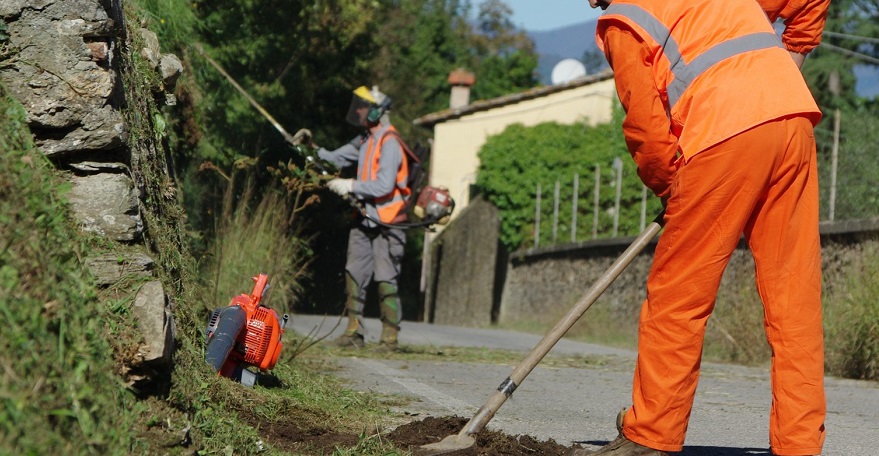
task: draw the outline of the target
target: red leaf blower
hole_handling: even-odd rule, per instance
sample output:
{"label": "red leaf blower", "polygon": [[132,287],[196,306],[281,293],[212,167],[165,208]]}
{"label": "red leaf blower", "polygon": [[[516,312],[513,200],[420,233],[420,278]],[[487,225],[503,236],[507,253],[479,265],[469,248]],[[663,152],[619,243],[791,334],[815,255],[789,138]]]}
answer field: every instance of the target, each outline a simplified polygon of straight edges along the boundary
{"label": "red leaf blower", "polygon": [[283,345],[281,339],[289,317],[285,313],[281,322],[273,310],[262,305],[261,301],[268,287],[268,276],[262,273],[253,278],[255,285],[250,295],[244,294],[233,297],[228,307],[214,310],[209,317],[206,330],[206,344],[205,361],[221,375],[230,378],[250,387],[256,383],[257,374],[246,368],[251,366],[263,371],[271,370],[276,364]]}

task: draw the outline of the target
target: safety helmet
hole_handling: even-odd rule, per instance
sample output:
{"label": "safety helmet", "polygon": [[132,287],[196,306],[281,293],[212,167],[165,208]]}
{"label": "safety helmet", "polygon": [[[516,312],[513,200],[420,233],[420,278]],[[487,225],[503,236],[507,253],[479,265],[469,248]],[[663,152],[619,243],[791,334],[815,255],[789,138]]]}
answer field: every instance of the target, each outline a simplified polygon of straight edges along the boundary
{"label": "safety helmet", "polygon": [[351,104],[346,117],[346,121],[355,126],[362,127],[371,127],[382,121],[385,117],[391,106],[391,99],[385,94],[378,90],[378,86],[373,86],[371,90],[365,86],[361,86],[354,90]]}

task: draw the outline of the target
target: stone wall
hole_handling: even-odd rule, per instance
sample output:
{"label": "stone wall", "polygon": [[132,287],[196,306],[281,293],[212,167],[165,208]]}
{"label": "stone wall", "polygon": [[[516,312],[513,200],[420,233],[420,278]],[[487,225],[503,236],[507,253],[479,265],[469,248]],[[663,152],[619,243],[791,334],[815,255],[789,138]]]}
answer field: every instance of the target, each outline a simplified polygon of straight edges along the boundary
{"label": "stone wall", "polygon": [[[89,252],[85,262],[99,287],[107,287],[133,276],[144,283],[138,290],[133,290],[134,315],[144,342],[132,359],[126,359],[122,367],[130,383],[151,382],[157,370],[165,370],[171,362],[174,328],[170,315],[171,303],[162,284],[154,275],[156,264],[145,238],[158,239],[157,233],[146,233],[148,216],[155,212],[145,202],[172,198],[171,204],[179,204],[171,191],[159,196],[152,190],[159,185],[149,180],[163,182],[165,190],[174,185],[169,172],[149,173],[150,179],[144,179],[145,168],[165,155],[162,147],[131,136],[132,124],[125,118],[155,119],[158,109],[147,109],[134,102],[132,94],[137,85],[124,80],[126,75],[122,68],[133,68],[133,59],[143,59],[156,74],[127,74],[133,80],[148,86],[155,106],[172,105],[175,99],[172,93],[183,66],[173,54],[161,54],[156,34],[144,28],[127,26],[122,0],[0,0],[0,19],[3,29],[0,39],[3,61],[0,71],[0,86],[24,107],[34,143],[70,183],[70,189],[65,195],[73,216],[84,230],[106,240],[107,252]],[[154,125],[139,128],[142,137],[155,138],[161,137]],[[170,225],[179,222],[166,215],[162,222]]]}
{"label": "stone wall", "polygon": [[[580,244],[525,251],[514,254],[508,265],[497,322],[508,323],[556,318],[574,306],[578,300],[607,269],[631,242],[633,238],[586,242]],[[865,250],[876,250],[879,243],[879,218],[868,220],[821,224],[821,233],[823,272],[825,295],[839,292],[838,288],[846,286],[848,276],[862,268],[862,257]],[[611,321],[623,327],[634,328],[646,291],[645,287],[655,245],[655,240],[620,276],[593,305],[603,307]],[[743,240],[734,253],[724,274],[717,300],[719,306],[728,303],[750,305],[760,313],[760,301],[755,288],[753,259]]]}
{"label": "stone wall", "polygon": [[492,322],[496,306],[496,266],[498,262],[498,244],[499,222],[496,208],[478,197],[458,217],[431,245],[428,276],[436,280],[427,279],[429,284],[425,299],[425,320],[433,323],[472,327],[484,326]]}
{"label": "stone wall", "polygon": [[[634,237],[592,241],[573,245],[527,251],[512,255],[508,264],[497,323],[511,323],[527,320],[547,321],[558,317],[573,306],[609,268],[633,241]],[[629,265],[598,299],[593,305],[611,309],[615,320],[628,318],[645,297],[644,284],[651,264],[655,243],[655,239]]]}

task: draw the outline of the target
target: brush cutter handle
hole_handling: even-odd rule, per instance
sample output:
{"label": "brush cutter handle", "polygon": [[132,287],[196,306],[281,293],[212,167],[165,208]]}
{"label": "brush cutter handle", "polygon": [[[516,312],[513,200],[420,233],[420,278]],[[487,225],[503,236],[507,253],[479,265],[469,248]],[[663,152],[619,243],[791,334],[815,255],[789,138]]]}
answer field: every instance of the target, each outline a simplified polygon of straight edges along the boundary
{"label": "brush cutter handle", "polygon": [[470,436],[476,434],[482,430],[501,406],[533,369],[578,320],[585,312],[625,269],[644,249],[662,229],[664,212],[658,215],[633,242],[575,305],[542,339],[499,387],[460,432],[458,436]]}

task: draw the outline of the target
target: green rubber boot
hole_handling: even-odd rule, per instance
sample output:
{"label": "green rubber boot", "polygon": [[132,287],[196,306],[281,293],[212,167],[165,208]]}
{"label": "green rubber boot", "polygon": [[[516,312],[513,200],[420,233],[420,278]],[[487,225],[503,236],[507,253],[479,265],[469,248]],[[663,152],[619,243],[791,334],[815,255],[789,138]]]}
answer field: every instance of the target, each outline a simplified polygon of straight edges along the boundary
{"label": "green rubber boot", "polygon": [[346,348],[355,348],[359,349],[365,347],[365,340],[361,331],[362,327],[360,318],[364,305],[364,301],[359,295],[359,288],[353,279],[350,274],[346,274],[346,288],[348,298],[346,302],[346,312],[348,320],[345,332],[334,341],[335,345]]}
{"label": "green rubber boot", "polygon": [[382,331],[379,345],[376,350],[380,352],[395,352],[399,350],[398,340],[398,336],[402,314],[401,304],[396,285],[388,282],[380,282],[378,285],[380,304],[382,327]]}

